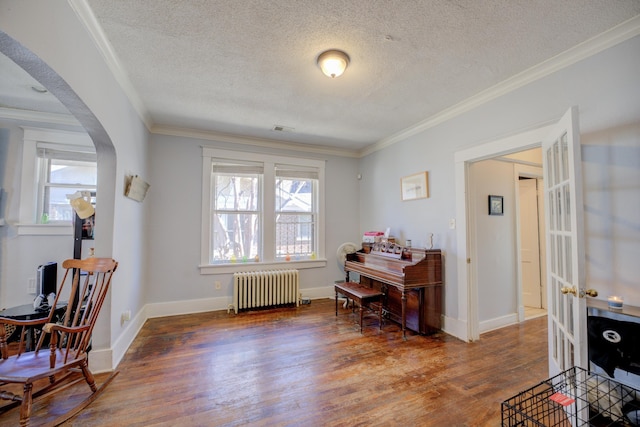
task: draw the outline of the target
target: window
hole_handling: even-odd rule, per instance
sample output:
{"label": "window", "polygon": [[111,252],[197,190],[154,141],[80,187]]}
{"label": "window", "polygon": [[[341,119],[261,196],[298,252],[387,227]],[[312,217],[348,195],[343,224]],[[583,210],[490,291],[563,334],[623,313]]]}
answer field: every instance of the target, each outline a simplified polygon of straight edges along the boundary
{"label": "window", "polygon": [[228,151],[203,147],[203,164],[202,267],[274,263],[287,262],[314,261],[323,256],[323,195],[324,161]]}
{"label": "window", "polygon": [[[74,132],[37,128],[23,127],[23,154],[18,234],[72,234],[73,211],[65,195],[81,191],[96,192],[97,176],[97,160],[94,145],[87,133]],[[44,223],[51,227],[43,227]]]}
{"label": "window", "polygon": [[276,259],[299,258],[314,258],[316,254],[316,244],[315,233],[317,221],[317,193],[318,181],[317,174],[314,170],[304,171],[293,166],[283,165],[276,165],[276,218],[275,222],[276,228]]}
{"label": "window", "polygon": [[47,144],[37,144],[38,170],[38,198],[36,218],[41,218],[41,222],[70,221],[74,220],[74,212],[66,196],[77,191],[96,191],[97,169],[96,157],[95,153],[69,151],[75,147],[52,147]]}

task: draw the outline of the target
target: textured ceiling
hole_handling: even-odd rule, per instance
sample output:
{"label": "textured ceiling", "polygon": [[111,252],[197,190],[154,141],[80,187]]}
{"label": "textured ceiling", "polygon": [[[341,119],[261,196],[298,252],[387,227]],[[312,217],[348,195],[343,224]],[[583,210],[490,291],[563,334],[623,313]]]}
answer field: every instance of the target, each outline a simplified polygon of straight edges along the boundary
{"label": "textured ceiling", "polygon": [[[150,127],[175,127],[218,132],[358,150],[403,131],[472,96],[569,49],[639,14],[640,0],[428,0],[347,0],[86,0],[151,119]],[[318,54],[329,48],[343,49],[351,56],[351,64],[343,76],[332,80],[324,76],[315,64]],[[290,132],[272,131],[274,124],[292,128]]]}

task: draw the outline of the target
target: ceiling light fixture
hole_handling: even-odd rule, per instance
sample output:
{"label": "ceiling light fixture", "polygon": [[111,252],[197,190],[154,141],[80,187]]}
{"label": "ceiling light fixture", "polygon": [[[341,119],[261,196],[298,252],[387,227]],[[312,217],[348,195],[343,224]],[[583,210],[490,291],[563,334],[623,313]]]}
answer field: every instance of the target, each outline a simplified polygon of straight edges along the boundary
{"label": "ceiling light fixture", "polygon": [[319,67],[326,76],[333,78],[338,77],[343,74],[349,64],[350,58],[345,52],[338,50],[327,50],[319,55],[317,61]]}

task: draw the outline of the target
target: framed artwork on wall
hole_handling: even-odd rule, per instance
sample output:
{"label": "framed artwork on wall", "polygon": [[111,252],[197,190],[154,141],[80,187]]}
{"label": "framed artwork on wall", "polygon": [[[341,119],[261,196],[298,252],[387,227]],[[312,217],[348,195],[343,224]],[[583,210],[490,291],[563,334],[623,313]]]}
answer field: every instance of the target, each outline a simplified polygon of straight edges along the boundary
{"label": "framed artwork on wall", "polygon": [[504,213],[503,200],[503,196],[489,195],[488,198],[488,207],[489,215],[503,215]]}
{"label": "framed artwork on wall", "polygon": [[428,197],[428,176],[427,171],[411,175],[401,178],[401,195],[403,201],[418,199]]}

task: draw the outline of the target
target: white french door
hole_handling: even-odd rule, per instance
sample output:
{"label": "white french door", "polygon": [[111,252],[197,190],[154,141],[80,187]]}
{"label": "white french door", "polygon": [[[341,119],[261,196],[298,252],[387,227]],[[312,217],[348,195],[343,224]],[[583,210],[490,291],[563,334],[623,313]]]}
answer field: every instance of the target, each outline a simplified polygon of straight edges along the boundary
{"label": "white french door", "polygon": [[547,258],[547,275],[549,375],[553,376],[573,366],[588,367],[587,348],[584,255],[584,233],[581,158],[577,107],[572,107],[565,114],[542,145],[545,176],[544,181]]}

